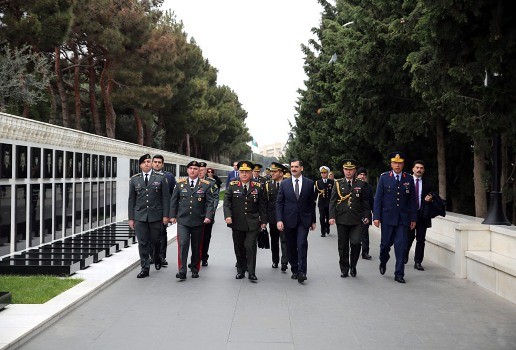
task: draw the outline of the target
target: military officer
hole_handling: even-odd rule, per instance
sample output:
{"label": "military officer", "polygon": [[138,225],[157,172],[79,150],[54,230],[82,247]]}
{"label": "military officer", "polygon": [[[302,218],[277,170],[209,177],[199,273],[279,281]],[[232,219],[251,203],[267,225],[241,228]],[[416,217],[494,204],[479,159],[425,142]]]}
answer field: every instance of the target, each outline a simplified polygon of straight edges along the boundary
{"label": "military officer", "polygon": [[270,180],[272,177],[271,172],[271,168],[269,167],[267,167],[265,171],[265,176],[264,176],[266,181]]}
{"label": "military officer", "polygon": [[237,166],[239,173],[239,179],[231,181],[225,193],[223,206],[225,220],[228,226],[232,228],[232,233],[235,253],[237,261],[237,272],[236,279],[241,279],[245,277],[245,273],[246,267],[248,272],[248,277],[252,282],[257,281],[257,277],[255,272],[257,247],[257,237],[259,230],[265,228],[267,223],[267,215],[264,195],[262,186],[259,182],[251,181],[251,172],[254,167],[252,163],[248,161],[240,161]]}
{"label": "military officer", "polygon": [[178,181],[172,195],[170,209],[170,217],[173,224],[178,223],[177,234],[177,239],[179,247],[178,252],[178,272],[175,277],[181,280],[186,280],[188,253],[190,244],[192,249],[190,266],[192,273],[192,278],[199,278],[201,244],[203,225],[212,222],[214,214],[213,207],[214,199],[211,184],[208,180],[198,178],[200,162],[192,161],[187,164],[188,177]]}
{"label": "military officer", "polygon": [[[167,180],[169,185],[169,192],[171,196],[175,186],[176,182],[174,175],[170,172],[163,170],[164,166],[164,156],[157,154],[152,157],[152,167],[154,171],[163,173]],[[162,226],[161,231],[160,237],[159,246],[152,246],[153,250],[157,248],[161,258],[161,262],[162,266],[168,266],[168,263],[166,259],[167,249],[168,246],[167,231],[168,224]]]}
{"label": "military officer", "polygon": [[276,209],[276,201],[279,188],[283,178],[285,167],[281,164],[273,161],[270,167],[271,177],[265,184],[266,203],[267,211],[267,220],[269,224],[269,228],[271,241],[270,243],[272,255],[272,268],[277,268],[280,261],[279,251],[281,242],[281,271],[286,271],[288,267],[288,261],[287,246],[285,232],[277,230]]}
{"label": "military officer", "polygon": [[373,218],[373,222],[376,227],[381,227],[380,260],[379,270],[382,275],[386,272],[386,265],[390,257],[390,248],[394,243],[394,249],[396,258],[395,273],[395,281],[401,283],[405,283],[404,276],[404,259],[406,254],[407,244],[407,233],[410,226],[411,230],[415,228],[417,219],[416,196],[413,178],[410,174],[402,171],[404,165],[405,155],[400,152],[394,152],[389,155],[391,171],[382,173],[379,180],[374,200]]}
{"label": "military officer", "polygon": [[342,278],[348,277],[348,272],[352,277],[356,277],[357,273],[356,266],[360,255],[361,245],[361,224],[369,222],[370,205],[364,193],[365,182],[355,178],[356,166],[356,161],[352,159],[347,159],[342,162],[344,178],[335,181],[335,185],[331,193],[329,213],[330,220],[329,221],[330,225],[337,224],[338,240],[339,262]]}
{"label": "military officer", "polygon": [[[135,230],[137,235],[141,267],[141,271],[136,278],[144,278],[149,276],[151,244],[158,244],[162,225],[167,224],[169,220],[170,197],[168,181],[163,174],[152,170],[151,156],[148,153],[140,157],[139,161],[141,172],[131,177],[129,187],[128,211],[129,223],[130,228]],[[161,260],[157,250],[154,257],[155,268],[159,270],[161,267]]]}
{"label": "military officer", "polygon": [[330,168],[326,166],[321,166],[319,169],[322,178],[315,182],[315,190],[317,194],[318,201],[318,205],[320,217],[321,233],[321,237],[325,237],[326,234],[330,235],[329,214],[329,208],[330,196],[332,192],[334,185],[334,180],[328,179]]}
{"label": "military officer", "polygon": [[[208,266],[208,260],[209,256],[208,252],[211,239],[213,226],[214,222],[214,218],[210,223],[204,224],[203,229],[203,233],[201,243],[201,256],[202,266]],[[219,192],[220,190],[216,183],[215,179],[207,176],[207,163],[203,162],[200,162],[199,174],[199,178],[205,180],[210,181],[213,195],[214,199],[213,204],[213,211],[215,214],[219,201]]]}
{"label": "military officer", "polygon": [[[372,223],[372,212],[369,212],[368,219],[369,222],[367,224],[363,223],[362,226],[362,234],[361,238],[362,248],[362,258],[367,260],[371,260],[372,258],[369,254],[370,247],[369,240],[369,227]],[[356,177],[366,183],[363,189],[363,196],[365,196],[369,202],[371,210],[372,210],[374,203],[374,195],[373,188],[367,181],[367,168],[361,167],[357,170]]]}
{"label": "military officer", "polygon": [[266,181],[265,177],[261,176],[261,172],[263,167],[261,164],[255,163],[254,166],[252,173],[252,178],[251,180],[255,182],[259,182],[260,184],[264,185]]}

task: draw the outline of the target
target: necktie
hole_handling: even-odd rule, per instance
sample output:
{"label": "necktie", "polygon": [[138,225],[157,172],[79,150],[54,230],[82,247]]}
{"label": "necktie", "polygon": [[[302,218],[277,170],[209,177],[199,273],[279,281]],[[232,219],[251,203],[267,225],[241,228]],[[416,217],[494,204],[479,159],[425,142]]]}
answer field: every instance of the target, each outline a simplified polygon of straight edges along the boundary
{"label": "necktie", "polygon": [[145,180],[145,185],[148,186],[148,174],[145,174],[145,179],[144,182]]}
{"label": "necktie", "polygon": [[279,182],[276,182],[276,189],[279,190],[280,184]]}
{"label": "necktie", "polygon": [[415,189],[416,193],[416,195],[417,209],[421,208],[420,207],[419,192],[419,183],[420,179],[416,179]]}
{"label": "necktie", "polygon": [[398,185],[399,185],[400,179],[399,180],[399,175],[396,175],[396,180]]}
{"label": "necktie", "polygon": [[191,180],[190,187],[193,188],[194,186],[194,180]]}
{"label": "necktie", "polygon": [[349,189],[351,189],[351,180],[346,181],[348,182]]}
{"label": "necktie", "polygon": [[247,184],[244,184],[244,194],[247,195],[248,187],[247,189]]}
{"label": "necktie", "polygon": [[295,193],[296,199],[299,199],[300,192],[299,189],[299,179],[296,179],[295,182]]}

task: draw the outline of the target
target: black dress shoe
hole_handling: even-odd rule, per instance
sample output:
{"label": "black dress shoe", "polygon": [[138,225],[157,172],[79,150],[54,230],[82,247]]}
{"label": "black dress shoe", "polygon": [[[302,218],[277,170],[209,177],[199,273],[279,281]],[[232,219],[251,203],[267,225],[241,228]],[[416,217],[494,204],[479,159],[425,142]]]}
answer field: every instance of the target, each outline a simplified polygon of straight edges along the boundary
{"label": "black dress shoe", "polygon": [[272,268],[278,268],[278,263],[274,262],[273,264],[272,262]]}
{"label": "black dress shoe", "polygon": [[193,267],[192,266],[192,264],[190,263],[186,266],[189,268]]}
{"label": "black dress shoe", "polygon": [[307,274],[302,273],[298,274],[298,282],[301,283],[302,283],[307,279],[306,275]]}
{"label": "black dress shoe", "polygon": [[297,280],[298,278],[298,274],[297,273],[293,273],[291,277],[291,279]]}
{"label": "black dress shoe", "polygon": [[414,268],[421,271],[424,271],[424,269],[421,264],[422,263],[415,263]]}
{"label": "black dress shoe", "polygon": [[195,271],[193,271],[192,274],[192,278],[199,278],[199,273]]}
{"label": "black dress shoe", "polygon": [[321,234],[321,237],[325,237],[327,235],[325,234]]}
{"label": "black dress shoe", "polygon": [[160,270],[162,266],[162,264],[161,259],[155,259],[155,264],[154,262],[156,270]]}
{"label": "black dress shoe", "polygon": [[202,261],[202,266],[206,266],[204,267],[208,266],[208,261]]}
{"label": "black dress shoe", "polygon": [[363,253],[362,258],[366,260],[370,260],[373,258],[368,254],[364,254]]}
{"label": "black dress shoe", "polygon": [[386,266],[381,264],[379,266],[379,270],[382,276],[383,275],[384,275],[386,271]]}
{"label": "black dress shoe", "polygon": [[149,276],[149,271],[144,269],[142,270],[141,270],[139,274],[138,273],[137,278],[144,278]]}
{"label": "black dress shoe", "polygon": [[178,272],[176,275],[176,278],[179,278],[181,280],[186,280],[187,276],[186,278],[186,273],[182,272]]}
{"label": "black dress shoe", "polygon": [[243,279],[245,276],[245,274],[241,273],[236,273],[238,274],[234,277],[237,279]]}
{"label": "black dress shoe", "polygon": [[287,270],[288,269],[288,265],[286,264],[281,264],[281,271],[283,271],[283,272]]}
{"label": "black dress shoe", "polygon": [[249,278],[249,280],[253,281],[257,281],[258,279],[256,275],[254,274],[250,274],[248,278]]}
{"label": "black dress shoe", "polygon": [[168,263],[166,259],[164,257],[161,262],[161,265],[164,267],[168,266]]}
{"label": "black dress shoe", "polygon": [[347,272],[345,273],[341,273],[340,277],[343,278],[347,278],[349,276]]}
{"label": "black dress shoe", "polygon": [[350,275],[353,277],[356,277],[357,273],[356,267],[351,267],[350,271]]}
{"label": "black dress shoe", "polygon": [[394,280],[397,282],[402,283],[406,283],[406,282],[402,276],[395,276]]}

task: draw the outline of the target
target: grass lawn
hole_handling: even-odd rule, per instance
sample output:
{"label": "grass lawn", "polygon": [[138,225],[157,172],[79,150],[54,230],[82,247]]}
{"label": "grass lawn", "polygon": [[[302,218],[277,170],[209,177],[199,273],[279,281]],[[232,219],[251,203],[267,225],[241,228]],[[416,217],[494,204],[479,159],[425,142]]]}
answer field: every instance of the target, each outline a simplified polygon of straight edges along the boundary
{"label": "grass lawn", "polygon": [[0,291],[11,292],[13,304],[42,304],[72,287],[83,281],[82,279],[65,277],[47,276],[42,275],[32,276],[4,275],[0,275]]}
{"label": "grass lawn", "polygon": [[225,190],[221,191],[219,193],[219,201],[222,202],[223,202],[224,198]]}

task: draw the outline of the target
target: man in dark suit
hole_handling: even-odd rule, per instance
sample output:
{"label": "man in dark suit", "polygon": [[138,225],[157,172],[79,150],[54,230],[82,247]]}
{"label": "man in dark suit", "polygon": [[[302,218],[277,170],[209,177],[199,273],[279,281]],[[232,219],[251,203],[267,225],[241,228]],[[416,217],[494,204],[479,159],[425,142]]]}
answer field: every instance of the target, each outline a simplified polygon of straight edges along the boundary
{"label": "man in dark suit", "polygon": [[356,277],[357,273],[356,266],[359,258],[361,246],[361,227],[362,223],[368,223],[370,210],[369,202],[364,194],[364,189],[365,183],[361,180],[355,178],[356,166],[356,162],[352,159],[345,159],[342,165],[345,177],[336,181],[334,188],[331,194],[330,203],[329,224],[337,224],[338,241],[339,263],[342,278],[348,277],[348,272],[352,277]]}
{"label": "man in dark suit", "polygon": [[214,212],[214,199],[210,182],[206,180],[198,178],[200,162],[192,161],[187,164],[188,177],[179,180],[174,188],[171,200],[170,209],[170,218],[172,224],[178,223],[177,234],[178,248],[178,272],[175,277],[181,280],[186,280],[187,264],[189,249],[191,243],[191,262],[190,266],[192,273],[192,278],[199,278],[201,246],[203,224],[208,224],[213,220]]}
{"label": "man in dark suit", "polygon": [[361,243],[362,245],[362,258],[368,260],[373,259],[369,253],[370,248],[369,241],[369,227],[372,223],[372,209],[374,205],[374,195],[373,188],[368,182],[367,173],[367,169],[361,166],[357,171],[356,175],[357,179],[364,181],[363,194],[362,194],[368,201],[370,205],[371,211],[367,217],[369,222],[367,223],[362,223]]}
{"label": "man in dark suit", "polygon": [[302,177],[303,166],[301,160],[293,160],[290,164],[290,171],[293,176],[283,181],[282,182],[278,193],[276,211],[277,219],[277,228],[281,231],[285,230],[285,234],[287,241],[287,250],[291,266],[292,274],[291,279],[297,279],[300,284],[307,279],[306,275],[307,271],[307,255],[308,243],[307,239],[309,230],[315,230],[316,226],[315,203],[316,198],[313,181],[303,176]]}
{"label": "man in dark suit", "polygon": [[267,224],[267,218],[265,198],[261,184],[251,180],[251,174],[253,167],[253,163],[246,161],[241,161],[237,163],[237,168],[239,172],[239,179],[231,181],[225,193],[223,206],[225,221],[228,226],[231,227],[235,253],[237,261],[237,272],[236,279],[241,279],[245,277],[245,271],[247,268],[249,280],[253,282],[257,281],[257,277],[255,271],[256,266],[257,238],[260,229],[264,229]]}
{"label": "man in dark suit", "polygon": [[234,180],[239,178],[238,163],[239,162],[234,162],[233,165],[234,170],[232,171],[227,172],[226,188],[228,188],[230,181]]}
{"label": "man in dark suit", "polygon": [[374,201],[373,220],[375,227],[381,227],[380,260],[379,270],[382,275],[386,272],[386,265],[390,257],[390,248],[394,243],[394,249],[396,258],[395,277],[395,281],[401,283],[405,283],[404,276],[404,259],[406,254],[407,244],[407,232],[408,228],[413,229],[416,225],[417,214],[414,182],[411,175],[403,171],[404,161],[405,155],[400,152],[394,152],[389,155],[390,162],[392,170],[381,174],[378,184]]}
{"label": "man in dark suit", "polygon": [[281,271],[286,271],[288,267],[287,245],[284,231],[279,231],[277,227],[276,210],[276,204],[277,196],[281,182],[282,182],[285,168],[282,164],[273,161],[270,168],[271,179],[265,183],[266,205],[267,209],[267,219],[269,226],[271,242],[270,243],[272,255],[272,268],[277,268],[280,261],[280,242],[281,244]]}
{"label": "man in dark suit", "polygon": [[[158,244],[161,230],[161,226],[168,223],[169,219],[170,197],[168,181],[163,175],[152,171],[151,157],[148,153],[140,157],[139,161],[141,172],[131,177],[129,187],[128,212],[129,224],[130,228],[135,230],[138,241],[138,245],[141,264],[141,270],[136,278],[144,278],[149,276],[151,247],[151,243]],[[155,266],[158,271],[161,267],[161,261],[159,254],[155,254],[154,259]]]}
{"label": "man in dark suit", "polygon": [[408,231],[408,243],[404,262],[408,263],[409,253],[414,239],[416,239],[416,243],[414,261],[414,268],[421,271],[425,271],[421,264],[424,257],[424,252],[426,233],[428,227],[431,227],[431,219],[426,219],[422,217],[422,201],[430,202],[434,199],[430,193],[432,191],[432,187],[429,181],[423,177],[425,170],[425,163],[421,160],[416,160],[413,164],[413,169],[412,167],[414,184],[416,195],[417,216],[416,227]]}
{"label": "man in dark suit", "polygon": [[332,192],[334,185],[334,180],[328,179],[330,168],[326,166],[321,166],[319,170],[321,174],[321,179],[317,180],[315,184],[315,189],[317,194],[320,219],[321,231],[321,237],[325,237],[325,236],[330,234],[329,214],[330,196]]}

